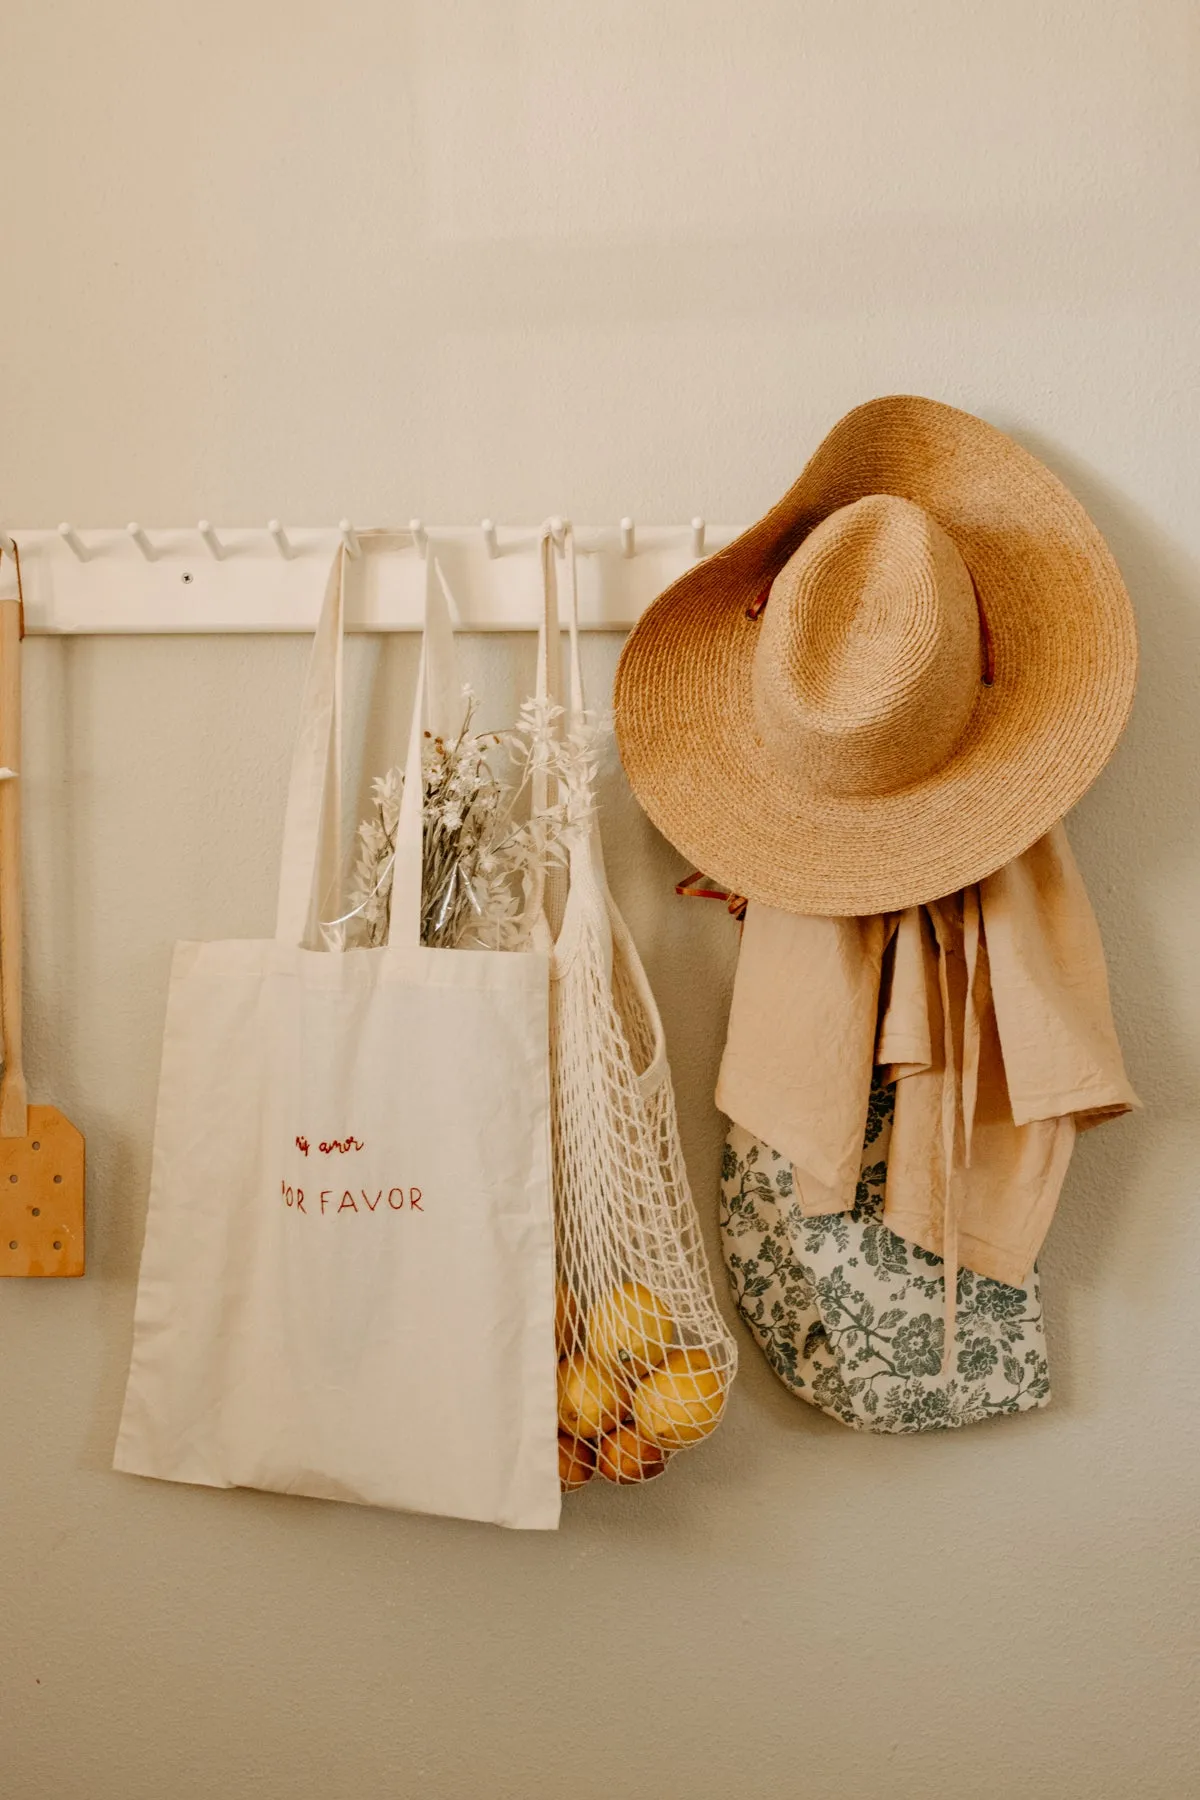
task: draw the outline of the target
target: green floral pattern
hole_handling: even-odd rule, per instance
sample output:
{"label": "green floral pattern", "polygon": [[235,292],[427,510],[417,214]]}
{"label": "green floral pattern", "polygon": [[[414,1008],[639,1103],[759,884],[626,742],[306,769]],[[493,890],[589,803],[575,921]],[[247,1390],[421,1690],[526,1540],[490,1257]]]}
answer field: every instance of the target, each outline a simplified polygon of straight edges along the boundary
{"label": "green floral pattern", "polygon": [[1050,1391],[1037,1268],[1025,1289],[1006,1286],[964,1269],[959,1271],[955,1347],[950,1368],[941,1372],[945,1337],[942,1260],[892,1233],[882,1220],[894,1091],[879,1085],[872,1090],[855,1204],[851,1211],[804,1218],[795,1201],[792,1168],[778,1153],[736,1125],[729,1132],[722,1169],[721,1238],[735,1302],[776,1375],[793,1392],[853,1428],[895,1434],[953,1427],[1046,1405]]}

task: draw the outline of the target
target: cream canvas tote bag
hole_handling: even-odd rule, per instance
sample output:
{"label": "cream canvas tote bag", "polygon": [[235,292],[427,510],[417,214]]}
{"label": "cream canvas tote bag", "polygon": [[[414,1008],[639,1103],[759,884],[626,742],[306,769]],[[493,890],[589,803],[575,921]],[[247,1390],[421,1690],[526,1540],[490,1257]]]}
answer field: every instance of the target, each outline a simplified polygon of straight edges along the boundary
{"label": "cream canvas tote bag", "polygon": [[318,948],[320,872],[337,850],[345,551],[338,550],[317,631],[290,783],[275,938],[177,945],[170,982],[147,1227],[137,1296],[133,1354],[114,1467],[130,1473],[214,1486],[244,1486],[541,1529],[556,1527],[560,1513],[555,1416],[554,1271],[548,1084],[548,958],[537,953],[430,949],[419,944],[423,701],[450,629],[439,581],[431,581],[397,841],[389,944],[342,953]]}

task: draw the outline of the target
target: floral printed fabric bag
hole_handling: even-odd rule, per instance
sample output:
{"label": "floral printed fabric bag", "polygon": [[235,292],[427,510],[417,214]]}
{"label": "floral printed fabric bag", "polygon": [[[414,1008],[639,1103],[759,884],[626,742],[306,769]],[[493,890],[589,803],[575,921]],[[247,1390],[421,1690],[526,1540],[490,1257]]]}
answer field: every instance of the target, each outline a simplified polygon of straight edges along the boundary
{"label": "floral printed fabric bag", "polygon": [[775,1374],[790,1391],[855,1429],[894,1434],[953,1427],[1045,1406],[1050,1392],[1037,1267],[1024,1288],[1009,1287],[961,1268],[958,1277],[955,1353],[941,1373],[945,1331],[943,1261],[893,1233],[881,1220],[894,1101],[894,1089],[877,1085],[872,1093],[854,1209],[805,1219],[794,1202],[791,1165],[741,1126],[732,1126],[726,1143],[722,1176],[721,1238],[735,1302]]}

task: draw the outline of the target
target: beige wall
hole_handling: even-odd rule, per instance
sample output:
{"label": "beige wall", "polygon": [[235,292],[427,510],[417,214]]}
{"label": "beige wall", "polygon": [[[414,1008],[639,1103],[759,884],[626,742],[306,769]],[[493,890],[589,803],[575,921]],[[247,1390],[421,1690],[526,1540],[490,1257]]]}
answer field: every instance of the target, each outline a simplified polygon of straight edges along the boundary
{"label": "beige wall", "polygon": [[[598,0],[205,1],[7,0],[0,147],[0,514],[7,523],[388,519],[753,517],[778,496],[827,425],[859,399],[900,388],[960,403],[1011,430],[1071,482],[1108,534],[1137,602],[1145,655],[1138,709],[1119,758],[1078,812],[1072,833],[1107,935],[1120,1028],[1147,1113],[1084,1144],[1044,1260],[1056,1391],[1051,1411],[946,1438],[863,1441],[786,1397],[743,1338],[744,1374],[718,1439],[648,1492],[585,1491],[550,1540],[301,1501],[160,1487],[107,1472],[129,1342],[169,944],[266,929],[303,645],[291,639],[28,643],[30,1045],[35,1087],[85,1127],[91,1161],[91,1269],[83,1284],[6,1283],[0,1291],[0,1791],[6,1800],[682,1800],[834,1794],[854,1800],[1179,1800],[1200,1790],[1195,1704],[1200,1101],[1198,776],[1200,19],[1192,0]],[[615,877],[663,1002],[696,1190],[711,1228],[721,1125],[710,1104],[735,941],[721,911],[671,898],[678,867],[611,772],[604,799]],[[528,643],[473,642],[472,669],[499,719],[530,661]],[[393,641],[377,669],[375,717],[406,685],[410,645]],[[617,643],[588,643],[594,681],[608,682]],[[363,693],[375,653],[358,644],[353,664]]]}

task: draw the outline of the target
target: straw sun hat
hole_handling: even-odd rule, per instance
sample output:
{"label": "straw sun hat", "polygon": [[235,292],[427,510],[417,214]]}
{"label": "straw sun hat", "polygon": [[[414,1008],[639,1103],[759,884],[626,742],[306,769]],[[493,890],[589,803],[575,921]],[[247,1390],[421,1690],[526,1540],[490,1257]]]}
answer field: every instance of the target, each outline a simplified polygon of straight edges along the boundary
{"label": "straw sun hat", "polygon": [[1083,508],[1048,469],[1001,432],[969,414],[924,398],[890,396],[859,406],[833,428],[786,496],[746,534],[672,584],[645,613],[625,645],[616,680],[616,723],[621,755],[633,789],[654,823],[696,866],[740,895],[792,912],[849,916],[902,909],[973,884],[1020,854],[1062,818],[1102,770],[1128,718],[1136,677],[1136,639],[1130,602],[1111,554]]}

